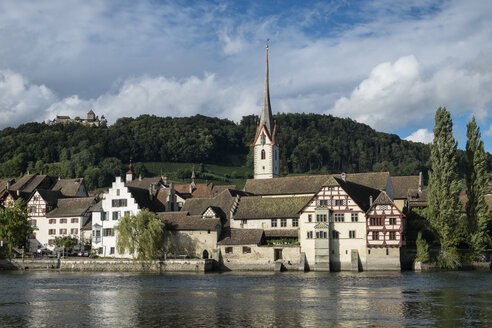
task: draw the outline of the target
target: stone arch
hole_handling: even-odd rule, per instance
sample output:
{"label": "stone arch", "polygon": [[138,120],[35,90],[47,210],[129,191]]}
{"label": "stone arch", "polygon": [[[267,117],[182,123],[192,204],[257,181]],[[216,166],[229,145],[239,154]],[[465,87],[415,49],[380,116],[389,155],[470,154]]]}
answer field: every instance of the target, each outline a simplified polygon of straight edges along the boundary
{"label": "stone arch", "polygon": [[209,252],[205,249],[202,253],[202,258],[205,259],[209,259]]}

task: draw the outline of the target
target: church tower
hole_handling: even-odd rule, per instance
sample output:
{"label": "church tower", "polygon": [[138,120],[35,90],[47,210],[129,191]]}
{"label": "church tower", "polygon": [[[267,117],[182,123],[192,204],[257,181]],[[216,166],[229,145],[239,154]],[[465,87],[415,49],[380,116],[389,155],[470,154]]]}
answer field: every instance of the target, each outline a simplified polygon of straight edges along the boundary
{"label": "church tower", "polygon": [[259,124],[257,127],[254,141],[251,146],[254,147],[254,179],[262,179],[279,177],[279,150],[277,138],[277,129],[276,122],[273,121],[270,101],[269,88],[268,43],[266,46],[266,70],[264,92],[261,117]]}

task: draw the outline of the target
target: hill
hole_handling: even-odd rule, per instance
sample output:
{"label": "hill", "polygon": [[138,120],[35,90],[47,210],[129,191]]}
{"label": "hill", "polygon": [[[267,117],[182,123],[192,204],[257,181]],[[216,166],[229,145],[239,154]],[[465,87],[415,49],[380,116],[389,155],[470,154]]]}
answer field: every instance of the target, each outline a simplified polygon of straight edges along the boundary
{"label": "hill", "polygon": [[[96,127],[74,123],[62,124],[28,123],[15,128],[7,128],[0,131],[0,176],[5,177],[20,176],[28,170],[32,172],[41,172],[65,178],[84,176],[90,188],[107,186],[115,175],[124,173],[126,165],[132,158],[137,174],[152,175],[163,173],[174,174],[179,181],[195,163],[202,180],[220,183],[229,183],[246,178],[252,174],[252,153],[249,147],[254,135],[258,118],[252,115],[243,117],[239,125],[227,119],[212,118],[200,115],[178,118],[143,115],[136,118],[121,118],[112,125]],[[317,114],[278,114],[273,117],[278,124],[282,175],[312,173],[360,172],[388,170],[395,175],[417,174],[420,170],[426,172],[429,166],[430,149],[428,145],[402,140],[396,135],[377,132],[368,126],[352,120]],[[492,169],[492,156],[488,153],[488,170]],[[168,163],[188,163],[177,169]],[[206,164],[203,170],[198,170],[200,163]],[[211,169],[207,169],[211,165],[216,165]],[[171,172],[159,172],[166,169]]]}

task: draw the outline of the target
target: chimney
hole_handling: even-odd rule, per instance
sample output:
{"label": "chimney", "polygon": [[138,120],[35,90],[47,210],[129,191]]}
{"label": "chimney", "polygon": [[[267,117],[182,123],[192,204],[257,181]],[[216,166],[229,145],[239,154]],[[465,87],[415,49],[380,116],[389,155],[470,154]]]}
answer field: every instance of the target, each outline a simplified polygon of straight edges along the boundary
{"label": "chimney", "polygon": [[154,196],[155,192],[155,186],[154,184],[150,184],[149,187],[149,196],[150,200],[152,200]]}
{"label": "chimney", "polygon": [[16,191],[16,195],[19,196],[20,196],[20,190],[19,189]]}
{"label": "chimney", "polygon": [[371,196],[373,195],[369,196],[369,203],[371,207],[373,203],[373,197]]}
{"label": "chimney", "polygon": [[346,173],[342,172],[341,175],[342,180],[345,182],[346,180]]}
{"label": "chimney", "polygon": [[163,181],[163,184],[166,186],[168,186],[168,175],[165,175],[161,177]]}
{"label": "chimney", "polygon": [[8,181],[7,184],[6,188],[7,190],[10,189],[11,185],[11,181]]}
{"label": "chimney", "polygon": [[139,181],[142,181],[142,176],[143,175],[139,174]]}
{"label": "chimney", "polygon": [[423,176],[422,172],[419,172],[419,176],[418,191],[420,192],[422,191],[423,183]]}

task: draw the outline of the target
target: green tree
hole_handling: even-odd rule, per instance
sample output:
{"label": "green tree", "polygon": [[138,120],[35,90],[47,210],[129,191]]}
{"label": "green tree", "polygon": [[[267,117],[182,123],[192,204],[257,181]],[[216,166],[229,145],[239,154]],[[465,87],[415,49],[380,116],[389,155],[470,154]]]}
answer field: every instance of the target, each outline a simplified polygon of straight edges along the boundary
{"label": "green tree", "polygon": [[480,129],[475,122],[474,116],[467,126],[467,138],[465,160],[466,189],[468,201],[466,205],[467,227],[467,241],[473,252],[473,257],[477,257],[479,253],[485,250],[486,240],[486,234],[489,215],[488,207],[485,198],[485,194],[488,184],[488,180],[486,168],[486,159],[483,142],[481,139]]}
{"label": "green tree", "polygon": [[422,237],[422,233],[420,232],[419,231],[416,241],[417,252],[415,260],[419,262],[424,263],[428,262],[430,258],[429,255],[429,247],[427,241],[423,238]]}
{"label": "green tree", "polygon": [[0,210],[0,238],[6,241],[8,245],[8,255],[12,257],[12,247],[20,247],[24,245],[28,236],[32,233],[32,228],[28,220],[27,210],[23,200],[18,198],[13,207],[8,207]]}
{"label": "green tree", "polygon": [[127,253],[131,254],[134,259],[144,261],[148,263],[155,259],[162,257],[165,250],[165,243],[167,236],[164,223],[156,214],[151,212],[145,208],[136,215],[125,215],[116,228],[117,234],[117,249],[120,254]]}
{"label": "green tree", "polygon": [[460,192],[460,188],[458,178],[458,166],[457,143],[454,138],[452,131],[453,125],[450,113],[444,108],[439,107],[436,112],[435,116],[434,137],[431,147],[431,159],[432,171],[430,172],[428,198],[428,207],[426,212],[426,216],[438,237],[441,245],[441,256],[447,261],[441,262],[443,267],[453,268],[455,261],[446,260],[454,257],[455,251],[453,251],[459,242],[459,225],[461,216],[460,212],[461,204],[458,197]]}

